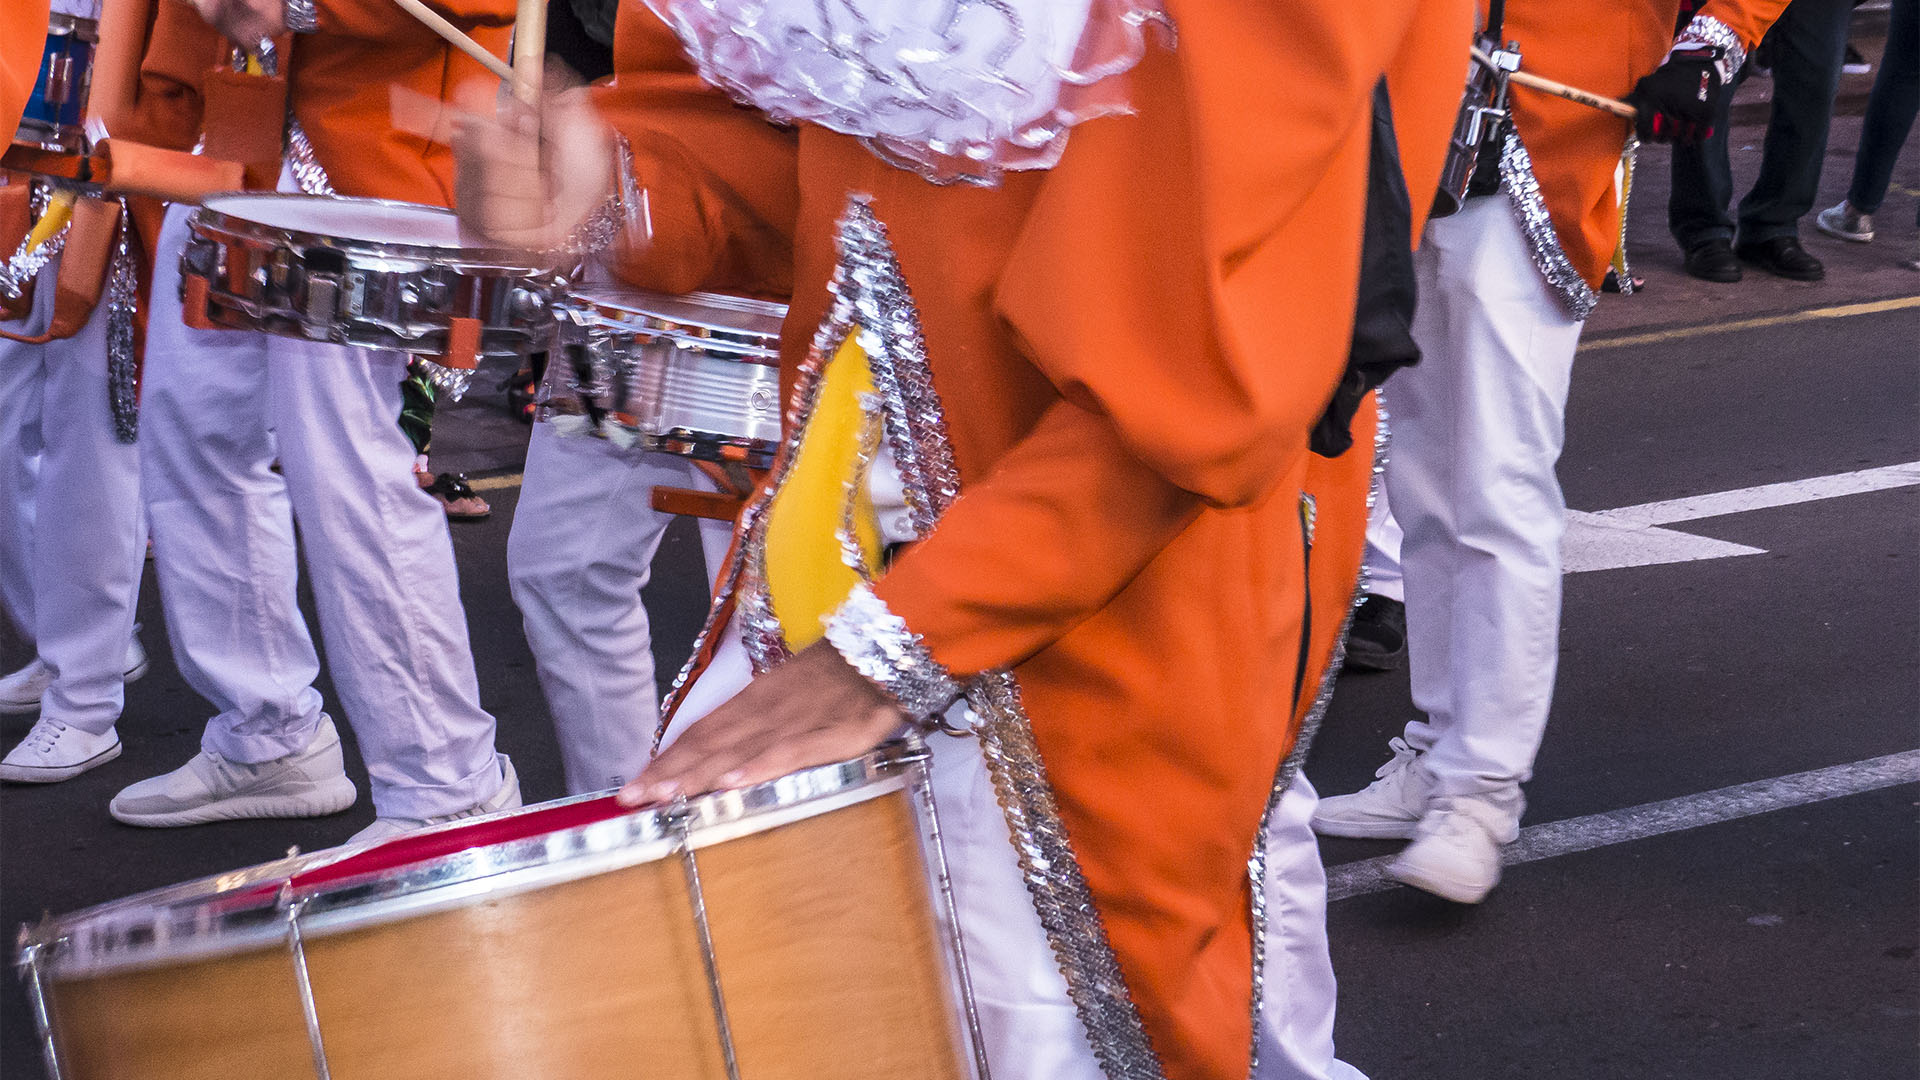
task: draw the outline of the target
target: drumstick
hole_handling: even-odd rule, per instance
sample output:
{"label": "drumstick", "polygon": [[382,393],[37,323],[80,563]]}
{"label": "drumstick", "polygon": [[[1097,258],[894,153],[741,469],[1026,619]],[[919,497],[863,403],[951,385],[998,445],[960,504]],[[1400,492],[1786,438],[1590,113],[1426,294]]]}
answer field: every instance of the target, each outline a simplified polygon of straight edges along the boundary
{"label": "drumstick", "polygon": [[[1621,101],[1564,84],[1522,71],[1515,70],[1508,75],[1513,83],[1609,113],[1615,116],[1630,120],[1636,117],[1637,111],[1633,106]],[[1479,48],[1473,48],[1474,59],[1491,67],[1493,63],[1491,58]]]}
{"label": "drumstick", "polygon": [[450,44],[469,56],[503,81],[515,87],[516,96],[520,96],[522,88],[517,85],[515,70],[419,0],[393,0],[396,4]]}
{"label": "drumstick", "polygon": [[543,68],[546,38],[546,0],[518,0],[513,40],[514,95],[524,104],[537,107],[543,84]]}

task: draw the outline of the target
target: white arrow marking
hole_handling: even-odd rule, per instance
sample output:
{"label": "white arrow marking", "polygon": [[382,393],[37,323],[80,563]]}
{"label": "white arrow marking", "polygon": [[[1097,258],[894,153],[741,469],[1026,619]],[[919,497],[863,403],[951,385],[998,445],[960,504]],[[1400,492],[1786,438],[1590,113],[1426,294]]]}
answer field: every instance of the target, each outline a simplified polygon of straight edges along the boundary
{"label": "white arrow marking", "polygon": [[1658,526],[1843,496],[1920,485],[1920,461],[1857,471],[1643,504],[1594,513],[1570,511],[1563,546],[1563,569],[1567,573],[1662,564],[1765,553],[1762,549],[1708,538]]}

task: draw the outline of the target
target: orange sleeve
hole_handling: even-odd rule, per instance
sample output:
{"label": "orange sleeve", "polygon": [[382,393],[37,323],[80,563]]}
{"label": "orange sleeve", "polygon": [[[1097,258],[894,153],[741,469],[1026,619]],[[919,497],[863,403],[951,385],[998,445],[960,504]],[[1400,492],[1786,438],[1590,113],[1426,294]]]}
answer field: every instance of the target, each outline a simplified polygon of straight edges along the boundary
{"label": "orange sleeve", "polygon": [[641,3],[622,3],[616,28],[615,73],[610,82],[592,88],[594,104],[608,124],[626,138],[633,152],[636,183],[646,190],[652,237],[624,237],[611,254],[614,270],[624,279],[654,290],[676,293],[704,289],[784,296],[792,291],[793,237],[798,208],[797,139],[793,130],[772,125],[756,112],[736,105],[694,73],[673,33]]}
{"label": "orange sleeve", "polygon": [[0,127],[10,132],[16,130],[37,79],[46,39],[49,5],[47,0],[7,0],[4,16],[0,16]]}
{"label": "orange sleeve", "polygon": [[[315,0],[316,33],[369,40],[381,40],[400,34],[430,33],[411,15],[391,0]],[[425,0],[427,5],[463,31],[482,26],[500,27],[512,25],[516,12],[515,0]]]}
{"label": "orange sleeve", "polygon": [[1720,22],[1737,35],[1748,50],[1754,49],[1791,0],[1711,0],[1696,12],[1696,18],[1704,16]]}
{"label": "orange sleeve", "polygon": [[1317,0],[1285,6],[1169,4],[1181,34],[1177,52],[1152,51],[1133,75],[1134,117],[1099,120],[1080,128],[1041,191],[996,294],[999,311],[1065,399],[949,509],[932,535],[902,557],[873,591],[943,666],[962,674],[1019,663],[1105,605],[1206,507],[1251,506],[1302,472],[1308,436],[1345,364],[1358,266],[1372,93],[1408,26],[1415,3],[1355,5]]}
{"label": "orange sleeve", "polygon": [[200,19],[196,11],[182,0],[158,0],[142,61],[132,117],[121,137],[148,145],[177,150],[191,150],[201,132],[203,103],[202,86],[208,71],[224,60],[229,49],[223,37]]}

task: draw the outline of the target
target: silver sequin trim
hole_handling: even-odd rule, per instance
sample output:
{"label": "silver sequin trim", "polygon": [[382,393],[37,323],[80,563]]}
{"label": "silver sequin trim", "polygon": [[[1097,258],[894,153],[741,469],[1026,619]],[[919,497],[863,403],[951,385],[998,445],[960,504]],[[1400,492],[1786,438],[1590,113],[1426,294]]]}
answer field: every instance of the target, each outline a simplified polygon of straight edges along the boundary
{"label": "silver sequin trim", "polygon": [[416,371],[436,390],[437,394],[452,402],[459,402],[469,388],[477,370],[456,368],[441,364],[415,354]]}
{"label": "silver sequin trim", "polygon": [[1709,14],[1696,14],[1675,40],[1674,47],[1703,46],[1721,49],[1721,56],[1716,65],[1723,89],[1729,86],[1734,76],[1745,63],[1747,52],[1744,42],[1734,30],[1722,21]]}
{"label": "silver sequin trim", "polygon": [[[0,269],[0,292],[10,303],[20,301],[27,289],[44,268],[64,249],[71,226],[70,220],[37,248],[29,250],[30,237],[23,238],[19,246]],[[35,181],[30,189],[30,206],[35,222],[45,213],[51,198],[51,186]]]}
{"label": "silver sequin trim", "polygon": [[920,722],[943,712],[961,694],[961,685],[931,654],[920,637],[876,595],[867,583],[857,584],[834,613],[825,620],[825,637],[852,667],[884,690],[911,719]]}
{"label": "silver sequin trim", "polygon": [[[1371,570],[1363,559],[1344,621],[1335,639],[1332,654],[1293,747],[1278,769],[1270,796],[1260,822],[1248,866],[1251,902],[1250,921],[1252,944],[1252,1038],[1250,1077],[1258,1077],[1265,989],[1267,856],[1272,816],[1297,775],[1326,715],[1345,656],[1347,639],[1355,611],[1370,593]],[[1375,389],[1377,417],[1374,438],[1374,455],[1365,503],[1370,516],[1381,495],[1391,438],[1388,410],[1383,390]]]}
{"label": "silver sequin trim", "polygon": [[310,195],[331,195],[335,193],[327,172],[317,159],[313,146],[303,129],[288,110],[286,135],[287,166],[301,192]]}
{"label": "silver sequin trim", "polygon": [[284,0],[284,21],[286,29],[290,32],[298,34],[307,34],[316,32],[318,28],[315,0]]}
{"label": "silver sequin trim", "polygon": [[106,302],[107,312],[108,392],[116,439],[125,444],[135,443],[138,433],[139,366],[135,348],[135,316],[138,299],[138,284],[134,256],[131,250],[129,212],[126,202],[121,199],[116,242],[108,273]]}
{"label": "silver sequin trim", "polygon": [[1632,269],[1626,241],[1634,174],[1637,167],[1637,156],[1640,145],[1637,136],[1629,135],[1622,159],[1623,181],[1620,214],[1620,226],[1617,241],[1620,266],[1617,273],[1619,289],[1622,295],[1632,295],[1635,291]]}
{"label": "silver sequin trim", "polygon": [[637,214],[645,218],[644,193],[638,184],[630,142],[624,135],[616,134],[615,182],[614,189],[597,209],[571,232],[566,249],[573,254],[588,255],[603,252],[619,240],[630,219]]}
{"label": "silver sequin trim", "polygon": [[1554,289],[1573,318],[1584,321],[1597,303],[1597,294],[1571,263],[1559,241],[1527,151],[1515,131],[1510,129],[1503,148],[1500,164],[1502,183],[1527,239],[1533,261],[1549,285]]}
{"label": "silver sequin trim", "polygon": [[[706,619],[693,642],[690,656],[677,673],[667,693],[662,699],[650,754],[657,754],[672,717],[687,692],[713,634],[720,632],[726,624],[729,603],[737,594],[744,564],[745,544],[736,542],[729,558],[715,584]],[[750,529],[758,506],[755,502],[743,512],[741,527]]]}
{"label": "silver sequin trim", "polygon": [[886,414],[888,444],[898,465],[915,534],[925,536],[959,493],[959,480],[917,313],[886,231],[865,197],[851,199],[839,227],[841,261],[832,285],[836,300],[815,341],[814,350],[827,357],[856,325],[864,331],[860,343],[867,355],[875,384],[889,404]]}
{"label": "silver sequin trim", "polygon": [[973,726],[1011,834],[1022,876],[1093,1050],[1109,1080],[1163,1080],[1164,1070],[1148,1041],[1142,1019],[1129,992],[1103,922],[1068,837],[1014,677],[1008,672],[992,672],[972,682],[966,700],[975,717]]}

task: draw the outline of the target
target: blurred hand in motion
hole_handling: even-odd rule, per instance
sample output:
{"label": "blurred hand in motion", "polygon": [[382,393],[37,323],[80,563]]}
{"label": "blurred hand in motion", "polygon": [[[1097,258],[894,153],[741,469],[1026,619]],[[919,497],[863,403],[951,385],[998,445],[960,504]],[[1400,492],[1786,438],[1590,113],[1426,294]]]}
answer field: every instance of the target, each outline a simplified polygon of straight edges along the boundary
{"label": "blurred hand in motion", "polygon": [[279,37],[286,32],[285,17],[286,0],[190,0],[205,22],[234,42],[255,42]]}
{"label": "blurred hand in motion", "polygon": [[538,112],[516,100],[502,100],[494,111],[463,111],[456,123],[453,141],[457,167],[455,205],[463,231],[482,243],[538,251],[563,249],[576,229],[615,193],[616,152],[613,134],[589,102],[585,88],[568,89],[553,83],[542,97]]}
{"label": "blurred hand in motion", "polygon": [[1686,144],[1702,141],[1712,134],[1714,117],[1723,89],[1716,53],[1709,50],[1675,51],[1658,69],[1641,79],[1624,100],[1637,110],[1635,121],[1638,138],[1644,142],[1675,142]]}
{"label": "blurred hand in motion", "polygon": [[797,770],[860,756],[899,731],[907,718],[888,696],[847,664],[831,645],[821,640],[789,661],[754,679],[742,692],[692,725],[617,796],[626,807],[652,805],[721,788],[735,788],[768,781]]}

